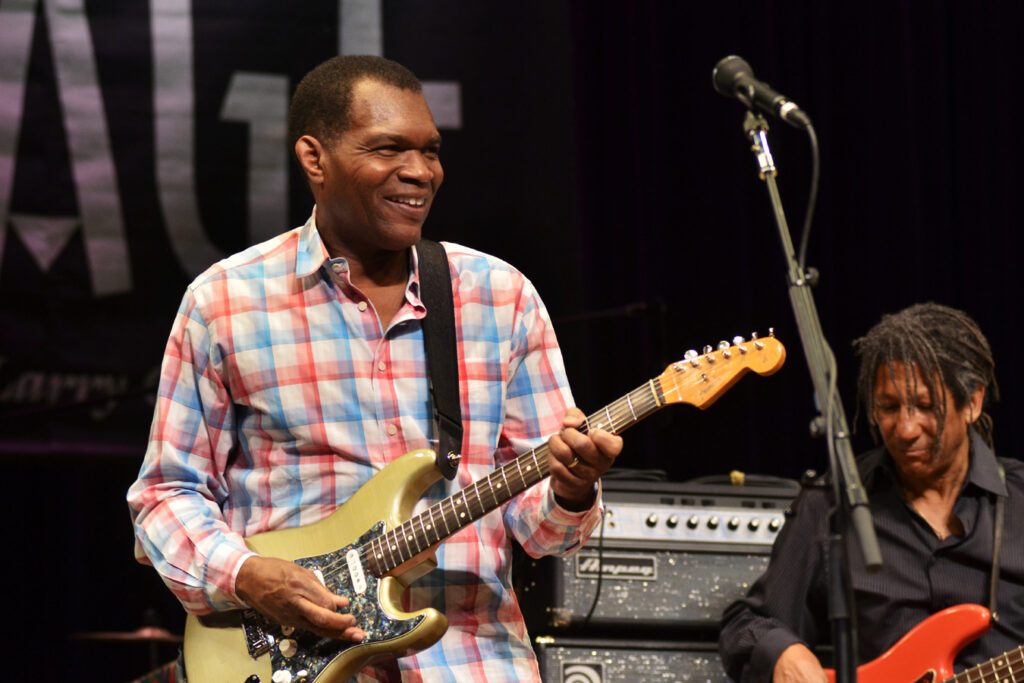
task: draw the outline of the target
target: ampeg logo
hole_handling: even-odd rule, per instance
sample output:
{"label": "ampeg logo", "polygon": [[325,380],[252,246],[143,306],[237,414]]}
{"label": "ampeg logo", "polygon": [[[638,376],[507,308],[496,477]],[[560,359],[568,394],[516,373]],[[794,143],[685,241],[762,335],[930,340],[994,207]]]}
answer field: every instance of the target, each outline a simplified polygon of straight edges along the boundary
{"label": "ampeg logo", "polygon": [[575,557],[575,569],[576,577],[582,579],[596,579],[599,575],[624,580],[657,580],[657,564],[656,557],[652,555],[605,553],[601,555],[590,553],[580,552]]}
{"label": "ampeg logo", "polygon": [[590,663],[586,664],[570,663],[567,662],[562,664],[562,672],[561,679],[562,683],[602,683],[604,680],[602,667],[600,663]]}

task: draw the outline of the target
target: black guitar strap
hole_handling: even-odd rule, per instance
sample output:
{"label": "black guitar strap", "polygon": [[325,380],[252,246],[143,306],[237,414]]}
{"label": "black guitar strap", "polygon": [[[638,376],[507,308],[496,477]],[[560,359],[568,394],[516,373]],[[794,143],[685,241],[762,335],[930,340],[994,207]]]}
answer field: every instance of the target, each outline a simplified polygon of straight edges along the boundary
{"label": "black guitar strap", "polygon": [[[1005,496],[997,495],[995,503],[994,518],[992,562],[992,569],[990,581],[990,603],[989,610],[993,621],[999,621],[997,609],[997,592],[1001,549],[1005,512]],[[997,462],[1000,476],[1005,484],[1005,471],[1002,465]]]}
{"label": "black guitar strap", "polygon": [[420,297],[428,310],[423,322],[424,342],[429,384],[435,422],[439,429],[437,466],[447,479],[454,480],[462,448],[463,431],[459,398],[459,381],[452,284],[452,280],[445,249],[437,242],[422,238],[416,247],[419,265]]}

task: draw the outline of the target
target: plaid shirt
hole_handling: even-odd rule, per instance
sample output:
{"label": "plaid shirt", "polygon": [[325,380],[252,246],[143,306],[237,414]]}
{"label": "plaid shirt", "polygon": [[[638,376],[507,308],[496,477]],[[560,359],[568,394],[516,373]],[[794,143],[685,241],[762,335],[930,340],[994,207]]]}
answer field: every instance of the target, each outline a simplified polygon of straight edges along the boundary
{"label": "plaid shirt", "polygon": [[[427,312],[420,299],[415,250],[402,309],[384,332],[372,305],[349,281],[346,259],[330,259],[312,217],[306,224],[212,266],[190,285],[177,314],[166,350],[149,446],[138,479],[127,493],[135,524],[137,559],[154,567],[189,612],[202,613],[241,606],[233,586],[239,567],[251,554],[242,538],[273,529],[306,525],[326,517],[381,469],[409,450],[437,447],[426,376],[421,320]],[[436,483],[423,497],[429,504],[452,494],[559,430],[561,417],[572,401],[552,325],[536,290],[522,274],[504,262],[466,247],[445,245],[453,272],[464,443],[457,481]],[[450,627],[439,644],[397,661],[405,680],[498,681],[540,680],[516,596],[510,589],[511,537],[534,556],[578,550],[600,519],[599,505],[584,513],[571,513],[556,505],[547,479],[453,535],[437,552],[439,567],[414,583],[405,596],[409,607],[435,606],[449,618]],[[362,678],[383,678],[384,672],[366,669]]]}

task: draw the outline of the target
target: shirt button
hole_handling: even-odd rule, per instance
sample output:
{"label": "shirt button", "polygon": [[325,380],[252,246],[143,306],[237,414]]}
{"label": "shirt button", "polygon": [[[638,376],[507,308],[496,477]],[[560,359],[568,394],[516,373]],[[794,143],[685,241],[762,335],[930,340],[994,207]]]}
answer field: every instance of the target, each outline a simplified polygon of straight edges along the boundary
{"label": "shirt button", "polygon": [[382,360],[378,365],[378,369],[382,372],[386,370],[386,365]]}
{"label": "shirt button", "polygon": [[339,274],[343,272],[344,268],[342,264],[338,263],[334,263],[333,265],[332,263],[332,269],[334,272]]}
{"label": "shirt button", "polygon": [[365,311],[368,307],[368,303],[364,301],[360,301],[358,305],[358,309],[361,311]]}
{"label": "shirt button", "polygon": [[389,424],[387,428],[387,433],[392,436],[393,436],[398,433],[397,432],[397,427],[393,424]]}

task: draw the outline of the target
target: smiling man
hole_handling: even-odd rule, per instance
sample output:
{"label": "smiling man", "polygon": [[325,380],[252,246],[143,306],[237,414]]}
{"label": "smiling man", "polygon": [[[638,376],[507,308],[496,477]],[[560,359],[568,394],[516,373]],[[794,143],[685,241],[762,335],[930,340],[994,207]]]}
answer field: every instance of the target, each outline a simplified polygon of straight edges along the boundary
{"label": "smiling man", "polygon": [[[138,478],[127,494],[135,522],[137,559],[153,566],[192,615],[251,607],[281,628],[273,657],[294,658],[297,628],[331,639],[361,643],[372,626],[352,616],[348,599],[327,589],[315,572],[289,560],[252,552],[244,539],[270,531],[302,527],[323,520],[405,452],[438,447],[425,357],[423,319],[430,313],[420,298],[420,232],[443,179],[440,138],[417,78],[402,65],[379,57],[332,58],[309,73],[297,87],[289,114],[289,136],[316,203],[307,223],[212,266],[188,287],[167,345],[149,447]],[[577,551],[601,519],[598,481],[622,448],[622,439],[597,428],[581,434],[582,413],[574,408],[551,321],[533,285],[513,266],[466,247],[445,243],[455,313],[460,402],[465,435],[456,479],[430,486],[423,501],[432,505],[470,486],[522,452],[548,442],[550,477],[459,531],[437,548],[438,566],[410,586],[401,602],[406,611],[434,607],[447,617],[449,627],[437,645],[362,669],[359,681],[539,681],[537,665],[510,580],[513,538],[532,556]],[[407,481],[397,481],[376,502],[383,512]],[[272,680],[294,678],[279,669]]]}
{"label": "smiling man", "polygon": [[[1024,642],[1024,463],[996,457],[993,452],[992,421],[984,409],[997,392],[991,348],[975,322],[961,311],[932,303],[916,305],[886,317],[854,344],[861,361],[857,389],[869,424],[883,445],[857,459],[882,552],[883,566],[879,572],[867,574],[856,540],[846,547],[851,569],[859,664],[865,664],[883,655],[904,635],[931,614],[960,603],[990,604],[996,500],[1003,498],[1005,509],[997,594],[1000,619],[986,635],[964,647],[955,661],[961,667],[986,661]],[[775,543],[769,567],[745,598],[728,607],[723,618],[720,648],[727,671],[736,681],[823,682],[827,676],[812,649],[830,641],[824,550],[829,530],[831,487],[806,489],[794,504],[794,511]],[[924,643],[915,653],[922,674],[951,652],[935,652],[933,643]]]}

